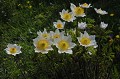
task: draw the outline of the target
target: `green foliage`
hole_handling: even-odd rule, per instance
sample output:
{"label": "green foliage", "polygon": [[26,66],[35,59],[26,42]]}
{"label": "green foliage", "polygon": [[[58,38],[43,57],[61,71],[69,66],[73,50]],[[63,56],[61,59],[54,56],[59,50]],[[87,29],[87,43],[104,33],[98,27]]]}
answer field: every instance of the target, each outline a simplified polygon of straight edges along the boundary
{"label": "green foliage", "polygon": [[[113,12],[118,12],[118,10],[114,11],[114,9],[119,8],[120,8],[120,6],[118,5],[114,6],[115,4],[119,4],[114,1],[113,0],[108,2],[112,7],[112,12],[111,9],[107,9],[116,15],[112,16],[106,15],[108,16],[101,17],[101,20],[108,22],[109,26],[107,29],[101,29],[99,26],[100,22],[98,18],[99,18],[91,9],[87,12],[89,13],[91,10],[94,14],[88,14],[88,17],[82,18],[77,18],[79,19],[73,22],[75,23],[66,23],[66,29],[67,33],[71,35],[72,39],[73,42],[77,44],[72,50],[73,50],[73,54],[71,55],[63,53],[64,54],[58,54],[58,50],[57,48],[53,46],[54,51],[49,51],[49,53],[47,54],[35,53],[34,51],[33,40],[37,36],[36,32],[40,30],[43,31],[44,27],[45,29],[46,27],[47,31],[55,30],[55,26],[54,28],[53,23],[54,22],[61,18],[60,17],[59,13],[63,8],[68,9],[70,4],[70,2],[74,2],[71,0],[65,1],[59,0],[58,2],[54,0],[52,1],[49,0],[48,2],[36,0],[36,1],[32,0],[29,2],[25,1],[13,0],[1,0],[0,5],[0,10],[1,14],[0,15],[0,79],[79,79],[119,79],[120,70],[119,65],[120,67],[119,59],[120,61],[120,47],[119,42],[120,44],[120,38],[116,38],[115,35],[120,35],[119,31],[120,31],[119,19],[117,13]],[[81,35],[79,33],[84,31],[79,29],[78,30],[77,36],[74,31],[76,26],[78,22],[86,22],[87,24],[87,29],[88,33],[92,35],[96,35],[97,45],[98,43],[98,48],[91,47],[85,48],[79,45],[78,41],[76,37]],[[22,53],[18,55],[14,56],[8,55],[5,51],[6,46],[8,43],[12,43],[12,44],[16,43],[21,46],[22,46],[22,50],[21,48]],[[96,4],[92,6],[96,6],[101,2],[97,2],[91,1],[95,3]],[[103,5],[105,6],[100,6],[103,8],[107,8],[107,6]],[[74,0],[77,5],[79,1]],[[95,16],[94,20],[92,17],[94,17]],[[81,1],[81,3],[83,2],[85,1]]]}
{"label": "green foliage", "polygon": [[[11,15],[16,9],[16,1],[14,0],[0,0],[0,22],[6,22],[10,20],[10,16],[11,17],[13,16]],[[9,7],[8,8],[8,6],[9,6]]]}

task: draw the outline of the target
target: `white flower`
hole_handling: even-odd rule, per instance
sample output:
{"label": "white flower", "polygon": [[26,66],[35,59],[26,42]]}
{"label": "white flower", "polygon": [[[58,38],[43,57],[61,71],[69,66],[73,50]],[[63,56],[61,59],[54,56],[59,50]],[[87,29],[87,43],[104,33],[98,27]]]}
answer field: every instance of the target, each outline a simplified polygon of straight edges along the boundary
{"label": "white flower", "polygon": [[41,36],[36,37],[38,38],[33,39],[33,41],[35,48],[35,52],[39,52],[37,53],[42,52],[40,53],[44,54],[48,53],[49,50],[53,50],[51,46],[52,45],[52,41],[49,39],[47,39]]}
{"label": "white flower", "polygon": [[106,24],[103,22],[101,22],[100,27],[104,29],[109,25],[107,24]]}
{"label": "white flower", "polygon": [[88,8],[92,7],[91,4],[83,3],[85,4],[80,4],[82,5],[79,4],[82,8]]}
{"label": "white flower", "polygon": [[61,53],[65,53],[72,54],[72,49],[71,48],[75,47],[76,44],[74,43],[72,43],[72,39],[70,35],[68,36],[66,36],[62,35],[61,38],[55,39],[55,44],[58,49],[58,52]]}
{"label": "white flower", "polygon": [[8,55],[9,54],[16,56],[16,54],[18,54],[22,53],[21,50],[21,46],[17,46],[17,44],[8,44],[6,49],[5,49]]}
{"label": "white flower", "polygon": [[100,9],[95,8],[93,9],[97,12],[96,13],[103,15],[108,14],[108,12],[107,12],[103,10],[102,11],[100,7]]}
{"label": "white flower", "polygon": [[84,12],[84,9],[83,8],[79,6],[77,8],[72,2],[70,7],[73,13],[76,17],[82,17],[86,16]]}
{"label": "white flower", "polygon": [[53,24],[55,27],[55,28],[59,29],[63,29],[65,24],[65,22],[60,21],[62,20],[57,20],[57,22],[53,22]]}
{"label": "white flower", "polygon": [[64,8],[61,13],[60,11],[61,18],[66,21],[69,22],[74,22],[72,21],[76,19],[73,14],[72,12],[68,12],[68,10],[65,11]]}
{"label": "white flower", "polygon": [[78,28],[83,29],[85,29],[87,26],[86,22],[83,22],[79,23],[78,21]]}
{"label": "white flower", "polygon": [[90,35],[90,37],[86,31],[84,31],[84,34],[81,33],[80,37],[77,37],[78,41],[80,44],[81,45],[86,47],[91,46],[96,46],[96,44],[95,35]]}
{"label": "white flower", "polygon": [[60,32],[57,28],[55,31],[56,32],[50,31],[50,35],[53,40],[59,38],[66,33],[64,31]]}
{"label": "white flower", "polygon": [[47,39],[50,38],[49,32],[48,34],[45,28],[43,32],[40,32],[42,31],[37,32],[38,36],[41,36]]}

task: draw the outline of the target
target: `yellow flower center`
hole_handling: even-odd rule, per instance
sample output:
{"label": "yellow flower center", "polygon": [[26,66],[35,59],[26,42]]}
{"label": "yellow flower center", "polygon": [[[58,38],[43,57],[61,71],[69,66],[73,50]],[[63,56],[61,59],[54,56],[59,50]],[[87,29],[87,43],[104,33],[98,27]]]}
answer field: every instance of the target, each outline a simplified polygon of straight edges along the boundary
{"label": "yellow flower center", "polygon": [[10,54],[11,52],[13,54],[17,52],[17,49],[15,48],[10,48],[9,52],[10,50]]}
{"label": "yellow flower center", "polygon": [[87,7],[88,5],[89,4],[86,3],[82,4],[84,7]]}
{"label": "yellow flower center", "polygon": [[60,38],[60,35],[59,34],[55,34],[53,37],[53,39],[56,38]]}
{"label": "yellow flower center", "polygon": [[84,13],[84,9],[80,7],[76,7],[74,11],[75,13],[75,15],[82,15]]}
{"label": "yellow flower center", "polygon": [[43,39],[44,40],[40,40],[37,42],[37,46],[36,47],[41,50],[44,50],[48,48],[49,44],[49,42],[47,40]]}
{"label": "yellow flower center", "polygon": [[63,19],[65,19],[67,21],[71,19],[72,17],[70,13],[66,13],[63,15]]}
{"label": "yellow flower center", "polygon": [[57,28],[61,28],[60,29],[63,27],[62,24],[58,23],[60,24],[57,24]]}
{"label": "yellow flower center", "polygon": [[58,47],[59,49],[65,51],[66,49],[67,51],[69,47],[69,43],[67,41],[63,40],[62,40],[58,42]]}
{"label": "yellow flower center", "polygon": [[42,34],[43,37],[46,38],[49,36],[47,33]]}
{"label": "yellow flower center", "polygon": [[91,43],[91,39],[87,38],[88,37],[84,37],[80,40],[81,44],[85,45],[89,45]]}

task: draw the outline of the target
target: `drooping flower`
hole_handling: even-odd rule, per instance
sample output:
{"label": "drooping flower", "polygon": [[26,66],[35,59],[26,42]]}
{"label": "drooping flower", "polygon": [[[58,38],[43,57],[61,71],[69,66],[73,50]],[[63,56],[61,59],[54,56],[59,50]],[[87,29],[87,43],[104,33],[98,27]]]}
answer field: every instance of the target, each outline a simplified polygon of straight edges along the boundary
{"label": "drooping flower", "polygon": [[16,44],[8,44],[6,49],[5,49],[7,54],[10,54],[16,56],[18,54],[22,53],[21,50],[21,46],[19,46]]}
{"label": "drooping flower", "polygon": [[58,48],[58,52],[61,53],[65,53],[72,54],[72,49],[71,48],[75,47],[76,44],[74,43],[72,43],[72,39],[70,35],[68,36],[66,36],[62,35],[61,38],[56,39],[54,40],[55,42],[56,47]]}
{"label": "drooping flower", "polygon": [[49,50],[53,50],[51,46],[52,45],[52,41],[49,39],[47,39],[41,36],[36,37],[38,38],[33,39],[33,41],[35,48],[35,52],[39,52],[37,53],[42,52],[40,53],[44,54],[48,53]]}
{"label": "drooping flower", "polygon": [[90,35],[90,37],[86,31],[84,31],[84,34],[81,33],[80,37],[77,37],[78,41],[80,44],[81,45],[86,47],[91,46],[97,46],[95,38],[95,35]]}
{"label": "drooping flower", "polygon": [[72,2],[70,7],[73,13],[76,17],[82,17],[86,16],[84,12],[84,9],[80,6],[76,7]]}
{"label": "drooping flower", "polygon": [[38,36],[41,36],[47,39],[48,38],[50,38],[50,36],[48,32],[47,32],[45,28],[43,32],[40,32],[42,31],[37,32]]}
{"label": "drooping flower", "polygon": [[59,38],[66,33],[64,31],[60,32],[57,28],[55,31],[56,32],[50,31],[50,35],[53,40]]}
{"label": "drooping flower", "polygon": [[73,14],[72,12],[68,12],[68,10],[65,11],[64,8],[61,13],[60,11],[61,18],[66,21],[69,22],[74,22],[72,21],[76,19]]}
{"label": "drooping flower", "polygon": [[95,8],[93,9],[97,12],[96,13],[103,15],[107,14],[109,13],[105,11],[100,8],[100,9]]}
{"label": "drooping flower", "polygon": [[109,25],[107,24],[106,24],[103,22],[101,22],[100,27],[104,29]]}
{"label": "drooping flower", "polygon": [[57,20],[57,22],[53,22],[53,24],[55,27],[55,28],[59,29],[63,29],[65,24],[65,22],[60,21],[62,20]]}
{"label": "drooping flower", "polygon": [[88,8],[92,7],[91,4],[83,3],[85,4],[78,4],[83,8]]}
{"label": "drooping flower", "polygon": [[85,29],[87,26],[86,22],[83,22],[79,23],[78,21],[78,28],[83,29]]}

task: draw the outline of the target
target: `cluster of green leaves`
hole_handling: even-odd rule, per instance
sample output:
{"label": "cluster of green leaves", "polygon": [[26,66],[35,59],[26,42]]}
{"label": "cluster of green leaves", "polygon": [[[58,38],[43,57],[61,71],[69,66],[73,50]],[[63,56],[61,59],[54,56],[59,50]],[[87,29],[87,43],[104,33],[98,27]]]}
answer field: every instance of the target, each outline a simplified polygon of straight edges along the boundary
{"label": "cluster of green leaves", "polygon": [[[98,43],[98,45],[100,45],[97,49],[93,49],[92,47],[86,49],[85,51],[83,47],[76,46],[73,50],[75,52],[71,55],[65,54],[58,54],[56,51],[58,50],[50,51],[48,54],[44,55],[40,53],[39,54],[34,52],[33,39],[37,36],[36,31],[41,30],[42,31],[45,27],[48,31],[56,29],[53,26],[53,22],[59,19],[60,18],[59,13],[63,8],[68,8],[72,0],[69,0],[64,3],[64,2],[60,0],[57,2],[54,0],[48,2],[36,0],[36,2],[31,0],[29,4],[33,7],[31,8],[25,7],[25,5],[29,6],[28,5],[27,1],[23,1],[9,0],[3,1],[5,0],[1,0],[0,5],[1,6],[0,11],[4,11],[5,13],[1,14],[0,17],[1,21],[0,22],[0,78],[3,79],[35,79],[118,79],[120,78],[119,73],[120,75],[120,67],[119,69],[120,63],[118,62],[120,59],[120,47],[119,42],[120,44],[120,38],[115,38],[116,34],[120,35],[118,27],[120,27],[119,22],[116,15],[112,17],[108,15],[104,17],[101,17],[102,20],[108,22],[109,26],[106,30],[101,29],[98,25],[100,22],[96,14],[94,16],[94,13],[96,13],[90,9],[90,13],[92,11],[93,15],[88,13],[88,17],[84,19],[79,19],[79,22],[85,21],[88,23],[88,27],[90,27],[86,30],[91,34],[96,34],[96,39]],[[3,50],[6,48],[7,43],[16,43],[22,46],[22,52],[21,54],[16,56],[16,57],[9,55]],[[76,26],[77,25],[77,21],[76,20],[73,24],[71,23],[67,23],[66,26],[70,26],[66,28],[70,29],[75,28],[71,26]],[[68,30],[69,34],[72,35],[73,41],[73,42],[77,42],[76,37],[72,30]],[[92,56],[87,53],[88,51],[92,52]],[[76,4],[80,1],[75,1]],[[4,16],[6,12],[6,14],[8,16]],[[114,36],[109,36],[112,34]],[[111,13],[113,12],[110,9]],[[99,4],[99,2],[97,3],[95,4]],[[60,3],[62,3],[62,7],[61,5]],[[19,6],[17,5],[22,4]],[[94,17],[95,19],[91,18]],[[98,5],[93,5],[96,6]]]}

